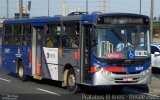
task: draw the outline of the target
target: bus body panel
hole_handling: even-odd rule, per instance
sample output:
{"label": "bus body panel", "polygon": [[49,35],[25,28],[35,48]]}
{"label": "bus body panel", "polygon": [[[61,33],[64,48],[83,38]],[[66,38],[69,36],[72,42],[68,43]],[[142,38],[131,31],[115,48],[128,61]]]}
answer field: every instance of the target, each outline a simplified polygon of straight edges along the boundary
{"label": "bus body panel", "polygon": [[[135,14],[124,14],[120,13],[122,14],[99,14],[101,15],[94,14],[77,16],[57,17],[42,18],[38,18],[19,20],[14,20],[4,21],[4,26],[8,24],[20,24],[27,23],[31,24],[32,28],[41,27],[43,27],[42,41],[41,48],[38,49],[42,51],[41,52],[40,55],[35,54],[37,59],[40,61],[41,78],[45,78],[54,80],[59,81],[64,81],[64,72],[65,68],[70,67],[74,68],[76,79],[76,83],[81,84],[89,84],[94,86],[105,85],[120,85],[141,84],[147,84],[151,82],[151,73],[150,60],[146,61],[142,66],[115,66],[107,64],[104,64],[103,62],[96,60],[96,58],[94,55],[92,48],[91,47],[91,52],[89,52],[91,56],[90,59],[90,66],[87,66],[90,68],[87,73],[89,78],[83,79],[85,68],[86,66],[82,63],[86,63],[81,61],[85,58],[84,54],[80,53],[85,49],[80,49],[86,44],[83,44],[84,40],[83,41],[81,34],[85,35],[85,31],[83,31],[82,27],[89,27],[91,30],[93,27],[97,27],[97,21],[99,16],[113,16],[122,17],[126,16],[139,17],[149,18],[146,16]],[[79,43],[79,48],[74,49],[68,48],[61,48],[63,47],[58,48],[52,47],[54,48],[49,48],[45,46],[45,26],[52,23],[57,23],[57,21],[60,25],[68,21],[68,22],[73,21],[81,22],[80,23],[80,34],[79,38],[81,39]],[[22,59],[25,67],[26,75],[33,76],[33,65],[36,66],[36,64],[33,64],[31,54],[32,56],[32,46],[5,46],[3,42],[2,49],[2,60],[3,58],[2,64],[5,68],[11,70],[11,71],[16,72],[16,70],[18,59]],[[102,66],[102,70],[98,71],[95,71],[94,64],[97,63]],[[108,72],[108,70],[116,71],[112,73]],[[126,74],[118,74],[122,72],[126,72]],[[89,35],[94,34],[92,33],[88,33]],[[93,37],[91,36],[90,35],[89,39]],[[110,25],[104,25],[107,27]],[[3,37],[3,41],[4,41],[4,35]],[[35,70],[37,71],[36,67]],[[85,53],[85,51],[82,52]],[[77,57],[78,54],[78,59]]]}
{"label": "bus body panel", "polygon": [[2,56],[4,63],[4,67],[7,69],[16,73],[17,71],[17,63],[19,59],[23,59],[23,63],[25,67],[26,71],[26,75],[32,75],[31,72],[31,65],[29,63],[29,53],[30,47],[28,46],[29,47],[15,46],[5,46],[3,50],[4,54],[3,58]]}
{"label": "bus body panel", "polygon": [[11,72],[16,72],[16,64],[14,60],[16,60],[14,58],[13,51],[14,53],[13,48],[13,46],[4,46],[6,47],[2,49],[2,52],[4,52],[3,55],[4,58],[2,58],[3,62],[2,60],[3,64],[1,64],[5,66],[4,67],[8,70],[13,71]]}
{"label": "bus body panel", "polygon": [[[43,64],[45,66],[42,66],[42,72],[44,74],[44,78],[48,78],[54,80],[61,80],[62,82],[63,78],[63,74],[65,69],[63,68],[66,66],[71,66],[75,69],[76,73],[77,76],[81,75],[80,74],[80,70],[78,70],[76,66],[80,66],[79,64],[79,60],[75,60],[75,52],[78,50],[72,49],[62,49],[62,55],[59,54],[59,52],[58,48],[49,48],[43,47],[44,53],[45,62],[47,63]],[[77,83],[80,83],[80,80],[77,78]],[[48,67],[45,70],[44,72],[44,69],[43,71],[44,67]],[[49,72],[49,76],[48,74]],[[47,73],[46,71],[47,70]]]}

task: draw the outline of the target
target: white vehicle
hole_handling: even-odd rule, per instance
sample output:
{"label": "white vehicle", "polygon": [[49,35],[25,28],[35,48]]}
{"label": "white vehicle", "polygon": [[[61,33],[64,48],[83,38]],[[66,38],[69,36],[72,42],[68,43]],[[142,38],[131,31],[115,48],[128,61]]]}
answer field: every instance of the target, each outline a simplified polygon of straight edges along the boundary
{"label": "white vehicle", "polygon": [[151,44],[151,63],[152,67],[160,68],[160,43],[155,43]]}

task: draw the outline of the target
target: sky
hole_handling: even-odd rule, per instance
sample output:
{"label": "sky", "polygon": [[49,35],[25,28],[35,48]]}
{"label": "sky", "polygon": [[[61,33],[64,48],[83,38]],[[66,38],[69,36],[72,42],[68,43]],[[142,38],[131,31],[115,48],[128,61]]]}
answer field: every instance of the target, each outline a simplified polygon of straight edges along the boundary
{"label": "sky", "polygon": [[[139,13],[140,5],[140,0],[108,0],[107,5],[107,12],[112,13],[120,12],[133,13]],[[24,8],[27,5],[28,1],[31,1],[32,3],[31,7],[31,11],[26,11],[31,14],[29,15],[32,17],[44,16],[48,16],[48,4],[48,0],[24,0],[23,1]],[[78,9],[78,7],[81,11],[85,11],[86,9],[86,3],[85,5],[86,0],[64,0],[66,3],[67,7],[67,14],[71,12],[74,9]],[[51,16],[58,15],[62,15],[62,2],[63,0],[49,0],[50,1],[49,4],[50,8],[49,6],[50,13],[49,14]],[[89,4],[89,11],[90,13],[95,11],[99,11],[103,8],[101,8],[102,4],[101,0],[88,0]],[[9,1],[9,18],[14,17],[14,13],[16,13],[19,11],[18,8],[18,4],[19,0],[8,0]],[[150,6],[151,0],[142,0],[142,14],[150,16]],[[0,0],[0,18],[5,17],[7,16],[6,11],[6,0]],[[155,7],[154,8],[154,16],[158,17],[160,14],[160,0],[154,0]]]}

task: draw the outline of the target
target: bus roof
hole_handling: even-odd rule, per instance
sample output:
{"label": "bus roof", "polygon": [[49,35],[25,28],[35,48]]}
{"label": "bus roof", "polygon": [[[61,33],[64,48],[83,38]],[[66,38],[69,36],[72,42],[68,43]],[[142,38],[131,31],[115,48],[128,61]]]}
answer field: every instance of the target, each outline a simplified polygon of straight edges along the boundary
{"label": "bus roof", "polygon": [[39,23],[44,22],[57,21],[59,20],[59,17],[38,17],[40,18],[36,18],[22,19],[9,20],[5,20],[4,23],[5,24],[18,23],[16,24],[21,23]]}
{"label": "bus roof", "polygon": [[8,24],[17,23],[17,24],[20,23],[43,23],[55,21],[55,22],[58,21],[66,21],[71,20],[69,21],[73,20],[82,21],[80,20],[85,21],[90,21],[92,20],[93,22],[96,21],[97,16],[107,16],[105,17],[109,16],[108,17],[112,16],[116,16],[119,17],[117,16],[126,17],[124,16],[128,17],[126,16],[133,17],[140,17],[149,18],[148,16],[144,15],[137,14],[127,13],[103,13],[99,14],[90,14],[78,15],[64,16],[48,17],[41,17],[35,18],[23,19],[7,20],[4,21],[4,24]]}
{"label": "bus roof", "polygon": [[129,13],[109,13],[105,14],[99,14],[102,16],[122,16],[123,18],[123,16],[136,17],[143,17],[150,18],[148,16],[139,14]]}

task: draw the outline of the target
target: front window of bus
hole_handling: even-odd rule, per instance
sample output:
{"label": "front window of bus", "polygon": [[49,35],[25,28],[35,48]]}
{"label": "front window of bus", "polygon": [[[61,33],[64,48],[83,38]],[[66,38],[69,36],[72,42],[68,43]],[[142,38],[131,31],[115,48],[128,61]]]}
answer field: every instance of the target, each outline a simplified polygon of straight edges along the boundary
{"label": "front window of bus", "polygon": [[149,37],[149,27],[145,26],[130,26],[125,27],[119,26],[116,26],[108,28],[101,27],[103,28],[97,28],[96,36],[97,44],[98,45],[94,46],[94,52],[95,56],[99,58],[115,59],[121,59],[138,58],[143,58],[148,56],[149,50],[148,46],[147,45],[148,41],[149,41],[147,37]]}

